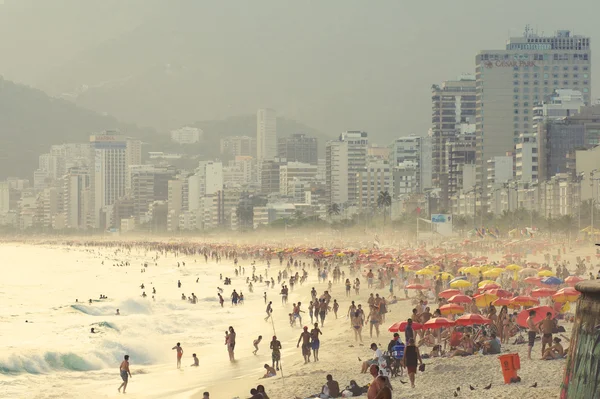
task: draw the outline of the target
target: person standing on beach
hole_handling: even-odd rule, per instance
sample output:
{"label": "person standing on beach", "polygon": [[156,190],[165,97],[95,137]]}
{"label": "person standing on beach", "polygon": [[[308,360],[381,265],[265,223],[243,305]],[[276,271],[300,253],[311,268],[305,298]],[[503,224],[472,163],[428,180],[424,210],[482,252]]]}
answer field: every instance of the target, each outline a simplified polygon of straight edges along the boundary
{"label": "person standing on beach", "polygon": [[275,367],[277,371],[279,371],[281,352],[280,352],[282,348],[281,342],[279,340],[278,341],[276,336],[273,336],[272,340],[270,344],[270,348],[272,351],[272,367]]}
{"label": "person standing on beach", "polygon": [[542,358],[545,352],[546,346],[551,347],[552,345],[552,335],[554,324],[552,317],[552,313],[547,311],[546,317],[539,323],[538,323],[537,327],[542,334]]}
{"label": "person standing on beach", "polygon": [[183,355],[183,350],[179,342],[171,349],[177,351],[177,368],[179,369],[181,366],[181,359]]}
{"label": "person standing on beach", "polygon": [[335,298],[333,304],[332,308],[336,319],[338,318],[337,315],[337,313],[339,308],[339,304]]}
{"label": "person standing on beach", "polygon": [[537,333],[537,328],[534,322],[534,318],[536,314],[535,310],[531,310],[530,312],[529,310],[529,317],[528,317],[526,322],[528,327],[528,359],[531,360],[531,354],[534,344]]}
{"label": "person standing on beach", "polygon": [[360,340],[361,346],[362,344],[362,331],[363,321],[361,316],[359,312],[357,311],[352,314],[351,321],[352,327],[354,331],[355,339],[356,343]]}
{"label": "person standing on beach", "polygon": [[407,344],[410,339],[414,339],[414,332],[413,327],[412,325],[413,321],[410,317],[407,321],[407,324],[405,328],[405,341]]}
{"label": "person standing on beach", "polygon": [[132,377],[129,366],[129,355],[124,355],[124,359],[120,365],[120,375],[123,381],[121,385],[118,389],[118,390],[120,394],[122,388],[125,395],[129,377]]}
{"label": "person standing on beach", "polygon": [[229,329],[229,333],[227,341],[227,345],[230,361],[235,361],[234,352],[236,341],[236,334],[232,326],[230,326]]}
{"label": "person standing on beach", "polygon": [[222,308],[224,304],[224,299],[221,294],[222,293],[218,293],[219,301],[219,302],[221,306]]}
{"label": "person standing on beach", "polygon": [[310,345],[310,341],[311,335],[308,331],[308,327],[304,326],[306,327],[303,327],[303,331],[301,334],[297,343],[297,348],[300,347],[300,343],[302,340],[302,354],[306,363],[310,362],[311,349]]}
{"label": "person standing on beach", "polygon": [[311,341],[311,346],[313,351],[313,355],[314,361],[318,361],[319,359],[318,357],[320,344],[319,335],[323,335],[321,331],[318,327],[318,323],[314,323],[314,328],[310,331],[311,337],[312,343]]}
{"label": "person standing on beach", "polygon": [[407,368],[407,372],[409,377],[412,388],[415,388],[415,377],[417,369],[417,364],[423,364],[420,354],[419,349],[415,345],[415,341],[413,337],[406,343],[408,344],[405,348],[404,355],[402,361],[403,365]]}

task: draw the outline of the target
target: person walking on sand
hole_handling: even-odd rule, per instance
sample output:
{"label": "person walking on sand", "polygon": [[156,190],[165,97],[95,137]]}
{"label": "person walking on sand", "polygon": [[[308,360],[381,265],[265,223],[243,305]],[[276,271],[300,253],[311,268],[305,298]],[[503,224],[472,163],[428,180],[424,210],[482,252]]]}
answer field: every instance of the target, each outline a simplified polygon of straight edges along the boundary
{"label": "person walking on sand", "polygon": [[302,354],[306,363],[310,362],[311,349],[310,345],[310,341],[311,335],[308,331],[308,327],[304,326],[306,327],[303,327],[303,331],[301,334],[297,343],[297,348],[300,347],[300,343],[302,340]]}
{"label": "person walking on sand", "polygon": [[183,350],[179,342],[171,349],[177,351],[177,368],[180,369],[181,365],[181,361],[183,354]]}
{"label": "person walking on sand", "polygon": [[122,385],[117,389],[120,393],[122,388],[125,395],[129,377],[132,377],[129,366],[129,355],[125,355],[123,360],[120,365],[120,375],[123,381]]}
{"label": "person walking on sand", "polygon": [[234,352],[236,341],[236,334],[232,326],[229,327],[229,332],[227,340],[227,344],[230,361],[235,361]]}
{"label": "person walking on sand", "polygon": [[311,346],[313,353],[313,357],[314,361],[318,361],[319,359],[318,355],[319,353],[320,344],[319,335],[323,335],[321,331],[318,327],[318,323],[315,323],[313,328],[310,333],[311,335]]}
{"label": "person walking on sand", "polygon": [[253,352],[254,355],[256,355],[259,349],[258,346],[262,340],[262,335],[259,335],[257,339],[253,341],[253,345],[255,349]]}
{"label": "person walking on sand", "polygon": [[530,312],[529,310],[529,317],[528,317],[526,322],[528,327],[528,359],[531,360],[531,354],[533,346],[534,346],[535,340],[537,333],[537,328],[534,322],[534,318],[536,314],[535,310],[531,310]]}
{"label": "person walking on sand", "polygon": [[281,343],[277,338],[276,336],[273,336],[272,340],[270,343],[270,348],[272,351],[272,367],[275,367],[277,371],[279,371],[279,367],[281,355],[281,351],[282,347]]}
{"label": "person walking on sand", "polygon": [[272,307],[272,301],[270,301],[267,306],[266,310],[267,316],[265,319],[265,321],[268,321],[270,317],[271,318],[273,310]]}

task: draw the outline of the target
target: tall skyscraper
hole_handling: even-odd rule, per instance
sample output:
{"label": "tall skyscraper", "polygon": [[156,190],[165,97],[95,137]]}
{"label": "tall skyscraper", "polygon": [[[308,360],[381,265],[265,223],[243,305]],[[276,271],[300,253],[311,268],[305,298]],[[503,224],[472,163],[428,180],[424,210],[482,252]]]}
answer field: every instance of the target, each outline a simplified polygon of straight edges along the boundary
{"label": "tall skyscraper", "polygon": [[571,34],[570,31],[561,30],[550,36],[541,36],[526,28],[523,36],[510,38],[504,50],[482,50],[476,57],[476,83],[477,107],[476,111],[477,137],[477,175],[478,185],[486,191],[487,185],[487,161],[497,156],[505,156],[506,152],[514,153],[520,135],[531,131],[532,127],[533,105],[557,89],[570,89],[582,91],[585,103],[590,104],[591,76],[591,61],[590,38]]}
{"label": "tall skyscraper", "polygon": [[257,157],[259,161],[268,160],[277,157],[277,140],[276,117],[276,112],[271,109],[259,109],[257,113]]}
{"label": "tall skyscraper", "polygon": [[447,192],[449,171],[447,169],[448,161],[446,157],[448,144],[456,142],[455,138],[461,133],[461,126],[468,124],[475,124],[476,100],[476,86],[475,77],[471,75],[464,75],[455,80],[444,81],[441,86],[432,85],[432,125],[430,135],[432,139],[432,185],[441,188],[443,193]]}
{"label": "tall skyscraper", "polygon": [[339,140],[344,141],[348,143],[348,167],[347,171],[348,175],[348,203],[354,205],[358,204],[360,192],[358,174],[366,168],[367,164],[368,140],[368,133],[361,131],[346,131],[341,134]]}
{"label": "tall skyscraper", "polygon": [[345,204],[348,200],[348,178],[349,174],[348,169],[348,142],[339,140],[333,140],[326,143],[326,173],[326,196],[328,204]]}
{"label": "tall skyscraper", "polygon": [[103,134],[90,136],[91,157],[91,188],[92,196],[91,200],[92,204],[91,209],[92,216],[91,220],[94,227],[99,228],[105,228],[108,224],[106,219],[102,218],[104,208],[113,204],[125,194],[126,183],[128,172],[126,157],[127,149],[127,139],[123,136],[118,135],[111,132],[106,132]]}
{"label": "tall skyscraper", "polygon": [[318,165],[318,142],[317,138],[308,136],[302,133],[298,133],[290,136],[289,137],[279,138],[278,143],[278,157],[287,159],[290,162],[296,162],[307,163],[313,165]]}
{"label": "tall skyscraper", "polygon": [[426,137],[411,135],[412,136],[401,137],[395,140],[390,146],[390,166],[393,168],[401,164],[409,163],[415,165],[416,169],[417,191],[419,192],[432,187],[432,177],[431,158],[432,154],[431,137]]}

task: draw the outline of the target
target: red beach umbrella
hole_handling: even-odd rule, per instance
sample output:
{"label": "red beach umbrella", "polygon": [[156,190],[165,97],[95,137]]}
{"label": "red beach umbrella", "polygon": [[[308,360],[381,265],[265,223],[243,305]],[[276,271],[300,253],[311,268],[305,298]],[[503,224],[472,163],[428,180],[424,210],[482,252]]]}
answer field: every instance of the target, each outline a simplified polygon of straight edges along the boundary
{"label": "red beach umbrella", "polygon": [[532,297],[528,296],[518,296],[516,297],[515,297],[510,300],[511,304],[513,304],[521,306],[532,306],[540,303],[539,302],[538,300]]}
{"label": "red beach umbrella", "polygon": [[451,327],[455,325],[455,322],[446,318],[442,317],[437,317],[439,318],[433,318],[426,322],[423,326],[424,329],[436,329],[448,327]]}
{"label": "red beach umbrella", "polygon": [[478,314],[466,314],[455,320],[455,321],[457,325],[467,326],[468,325],[479,324],[477,325],[490,324],[491,320]]}
{"label": "red beach umbrella", "polygon": [[555,315],[555,311],[551,307],[547,306],[540,306],[527,309],[523,310],[518,314],[517,319],[517,323],[522,327],[527,327],[527,319],[531,310],[535,311],[536,313],[533,320],[535,324],[541,322],[546,316],[548,312],[552,313],[552,319]]}
{"label": "red beach umbrella", "polygon": [[496,296],[499,298],[512,298],[512,293],[506,290],[499,288],[495,289],[487,290],[485,292]]}
{"label": "red beach umbrella", "polygon": [[579,282],[582,281],[584,281],[584,279],[578,276],[570,276],[565,279],[565,282],[571,286],[573,286]]}
{"label": "red beach umbrella", "polygon": [[428,288],[421,284],[410,284],[405,287],[406,289],[423,290]]}
{"label": "red beach umbrella", "polygon": [[545,288],[542,288],[536,289],[531,292],[531,296],[535,298],[546,297],[552,296],[552,295],[556,293],[556,291],[552,289],[544,287]]}
{"label": "red beach umbrella", "polygon": [[472,303],[472,299],[471,297],[466,295],[459,294],[451,297],[448,300],[449,303],[453,303],[457,304],[464,303]]}
{"label": "red beach umbrella", "polygon": [[[407,321],[403,321],[392,324],[388,329],[389,332],[405,332],[407,324],[408,324]],[[423,327],[423,325],[419,323],[413,322],[412,324],[413,330],[418,331],[416,330],[421,330]]]}
{"label": "red beach umbrella", "polygon": [[444,305],[439,308],[439,309],[442,314],[442,315],[457,314],[461,314],[465,312],[465,311],[464,307],[457,304],[451,304]]}
{"label": "red beach umbrella", "polygon": [[439,293],[438,297],[447,299],[459,294],[461,294],[461,291],[457,289],[448,289]]}

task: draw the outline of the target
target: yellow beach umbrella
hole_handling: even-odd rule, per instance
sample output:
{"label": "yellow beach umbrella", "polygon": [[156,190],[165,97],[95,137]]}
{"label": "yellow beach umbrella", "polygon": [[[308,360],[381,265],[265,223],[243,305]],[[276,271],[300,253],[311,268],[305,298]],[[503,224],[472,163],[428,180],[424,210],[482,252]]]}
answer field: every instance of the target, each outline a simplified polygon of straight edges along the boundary
{"label": "yellow beach umbrella", "polygon": [[465,266],[463,266],[459,268],[458,271],[459,272],[463,272],[469,267]]}
{"label": "yellow beach umbrella", "polygon": [[428,269],[438,271],[442,268],[441,267],[435,264],[430,264],[432,265],[429,265],[425,268]]}
{"label": "yellow beach umbrella", "polygon": [[555,276],[555,273],[549,270],[543,270],[539,272],[538,271],[538,276],[543,277],[550,277]]}
{"label": "yellow beach umbrella", "polygon": [[416,275],[427,275],[431,276],[432,275],[436,273],[432,270],[428,269],[423,269],[416,272]]}
{"label": "yellow beach umbrella", "polygon": [[519,271],[523,268],[521,266],[514,264],[510,264],[512,265],[508,265],[505,269],[507,270],[514,271]]}
{"label": "yellow beach umbrella", "polygon": [[467,274],[471,274],[474,275],[479,273],[480,269],[480,268],[475,266],[471,266],[471,267],[466,268],[463,272]]}
{"label": "yellow beach umbrella", "polygon": [[503,271],[502,269],[492,269],[483,273],[483,276],[489,278],[495,278],[499,276]]}
{"label": "yellow beach umbrella", "polygon": [[469,281],[463,280],[459,280],[452,282],[450,285],[451,288],[466,288],[471,287],[471,283]]}
{"label": "yellow beach umbrella", "polygon": [[476,305],[476,306],[480,307],[484,307],[487,306],[494,301],[498,299],[498,297],[497,296],[486,292],[486,293],[481,294],[474,297]]}
{"label": "yellow beach umbrella", "polygon": [[484,280],[478,283],[478,287],[482,287],[487,284],[496,284],[496,282],[492,280],[491,280],[487,279],[489,280]]}
{"label": "yellow beach umbrella", "polygon": [[436,277],[440,278],[441,276],[442,280],[444,280],[451,279],[455,277],[451,274],[447,272],[442,272],[437,274],[436,273]]}

